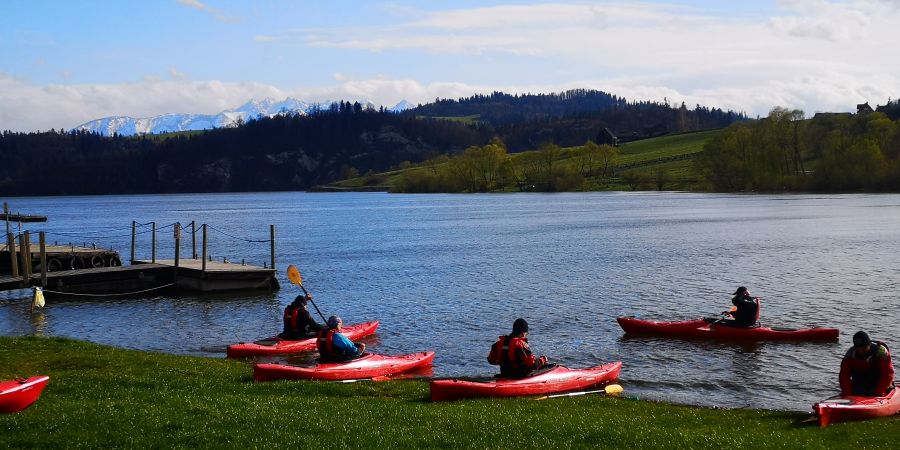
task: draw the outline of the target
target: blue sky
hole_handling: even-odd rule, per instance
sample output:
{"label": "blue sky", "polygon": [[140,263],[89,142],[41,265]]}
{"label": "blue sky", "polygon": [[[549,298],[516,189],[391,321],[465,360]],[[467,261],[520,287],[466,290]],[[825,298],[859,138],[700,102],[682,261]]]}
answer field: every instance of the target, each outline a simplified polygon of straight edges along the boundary
{"label": "blue sky", "polygon": [[554,92],[572,88],[596,88],[637,100],[664,100],[734,109],[761,116],[776,106],[799,108],[807,112],[850,110],[863,101],[880,104],[900,93],[900,66],[890,49],[900,41],[900,0],[795,0],[748,2],[684,1],[653,2],[595,1],[563,2],[513,1],[331,1],[327,2],[182,0],[57,2],[6,0],[0,15],[0,129],[27,131],[74,126],[92,119],[116,115],[143,117],[166,113],[213,113],[238,106],[250,99],[294,97],[304,101],[363,100],[390,106],[404,99],[417,103],[499,90],[510,92]]}

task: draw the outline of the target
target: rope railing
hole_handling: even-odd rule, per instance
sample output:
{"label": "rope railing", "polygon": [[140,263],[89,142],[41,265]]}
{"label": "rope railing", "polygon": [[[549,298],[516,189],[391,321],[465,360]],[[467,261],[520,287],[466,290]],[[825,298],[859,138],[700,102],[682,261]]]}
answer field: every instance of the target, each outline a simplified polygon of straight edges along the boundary
{"label": "rope railing", "polygon": [[45,288],[41,288],[44,293],[60,294],[68,296],[93,297],[109,297],[118,296],[135,295],[150,292],[167,288],[174,286],[177,283],[170,283],[165,285],[132,292],[109,294],[97,294],[75,293],[50,290]]}
{"label": "rope railing", "polygon": [[223,231],[213,226],[207,225],[208,229],[212,230],[229,237],[233,239],[242,241],[250,243],[264,243],[271,241],[268,239],[259,240],[255,240],[244,238],[238,237]]}

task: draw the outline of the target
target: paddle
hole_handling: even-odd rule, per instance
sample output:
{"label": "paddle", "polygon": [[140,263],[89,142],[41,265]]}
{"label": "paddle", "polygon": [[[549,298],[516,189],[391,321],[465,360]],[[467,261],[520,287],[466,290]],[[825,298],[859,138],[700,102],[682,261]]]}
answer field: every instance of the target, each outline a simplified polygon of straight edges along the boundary
{"label": "paddle", "polygon": [[388,376],[374,376],[376,377],[356,379],[338,380],[334,381],[337,383],[345,383],[366,382],[375,382],[386,381],[392,379]]}
{"label": "paddle", "polygon": [[606,386],[601,390],[584,391],[574,392],[559,394],[549,395],[538,397],[537,400],[541,400],[553,398],[577,396],[598,393],[604,393],[604,394],[616,396],[622,393],[624,390],[622,386],[618,384],[611,384]]}
{"label": "paddle", "polygon": [[[297,268],[293,265],[289,265],[287,269],[287,275],[291,283],[296,285],[300,287],[303,291],[305,295],[309,296],[308,292],[302,284],[302,276]],[[323,322],[327,322],[327,320],[312,300],[310,295],[309,300],[313,305],[317,312],[323,320]]]}
{"label": "paddle", "polygon": [[722,317],[708,324],[712,325],[720,323],[726,320],[730,317],[733,317],[731,313],[735,312],[738,308],[736,306],[732,306],[728,311],[723,312],[720,314]]}

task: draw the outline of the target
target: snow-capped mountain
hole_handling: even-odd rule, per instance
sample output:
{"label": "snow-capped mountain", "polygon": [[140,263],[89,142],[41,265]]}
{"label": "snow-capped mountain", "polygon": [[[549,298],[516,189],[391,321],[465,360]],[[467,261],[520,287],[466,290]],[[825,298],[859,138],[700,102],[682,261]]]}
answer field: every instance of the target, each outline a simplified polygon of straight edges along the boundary
{"label": "snow-capped mountain", "polygon": [[396,112],[400,112],[417,107],[406,100],[404,99],[392,107],[388,109],[391,111]]}
{"label": "snow-capped mountain", "polygon": [[[235,126],[238,121],[246,121],[260,117],[270,117],[280,114],[307,114],[314,108],[328,109],[335,102],[309,103],[287,97],[284,101],[276,101],[272,99],[256,100],[251,100],[235,109],[223,111],[215,115],[195,114],[166,114],[158,116],[143,118],[134,118],[126,116],[114,116],[94,120],[75,126],[75,130],[86,130],[96,132],[103,135],[131,135],[149,133],[162,133],[193,130],[202,130]],[[367,101],[362,103],[365,109],[375,109],[375,105]]]}

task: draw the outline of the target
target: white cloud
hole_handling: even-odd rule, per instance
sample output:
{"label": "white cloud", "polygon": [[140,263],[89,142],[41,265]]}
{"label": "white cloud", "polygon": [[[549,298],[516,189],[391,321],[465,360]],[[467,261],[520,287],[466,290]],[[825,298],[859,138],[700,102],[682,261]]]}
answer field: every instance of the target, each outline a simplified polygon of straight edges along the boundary
{"label": "white cloud", "polygon": [[[886,96],[872,101],[883,101],[900,93],[900,60],[890,57],[888,48],[900,40],[900,1],[881,1],[780,0],[777,16],[750,14],[727,17],[709,15],[699,10],[659,3],[599,3],[511,5],[420,13],[413,19],[389,29],[332,29],[304,39],[307,46],[386,52],[411,49],[446,55],[512,55],[520,61],[539,61],[546,67],[561,67],[572,73],[593,73],[615,77],[623,73],[641,74],[621,79],[615,86],[623,92],[647,92],[647,86],[659,86],[658,92],[679,91],[683,97],[708,99],[705,103],[733,107],[760,114],[785,102],[808,109],[846,108],[866,99],[861,94]],[[717,92],[728,97],[720,99],[713,97]]]}
{"label": "white cloud", "polygon": [[111,84],[79,85],[56,85],[40,86],[0,72],[0,127],[16,131],[32,131],[63,127],[70,128],[90,120],[115,115],[126,115],[134,117],[147,117],[167,113],[215,113],[241,105],[251,98],[285,98],[289,93],[275,87],[257,83],[228,83],[217,81],[160,80],[154,77],[146,77],[142,82]]}
{"label": "white cloud", "polygon": [[189,79],[189,77],[186,73],[179,71],[175,66],[169,68],[169,74],[172,80],[179,81],[185,81]]}
{"label": "white cloud", "polygon": [[217,9],[209,6],[198,0],[176,0],[178,4],[198,10],[211,15],[218,21],[225,23],[232,23],[237,21],[233,18],[225,15]]}
{"label": "white cloud", "polygon": [[[660,3],[594,3],[513,5],[429,12],[402,10],[406,22],[387,27],[273,31],[253,38],[258,42],[297,40],[316,48],[349,49],[388,53],[400,50],[411,57],[409,65],[438,60],[433,55],[445,55],[447,61],[479,61],[468,55],[485,55],[484,61],[501,54],[508,73],[497,64],[491,78],[509,81],[483,83],[474,75],[464,79],[440,78],[428,81],[407,75],[353,77],[336,71],[330,86],[286,88],[258,83],[229,83],[212,80],[193,81],[173,66],[166,81],[151,75],[138,82],[96,85],[39,85],[0,72],[0,127],[15,130],[32,130],[74,126],[89,120],[112,115],[149,116],[173,112],[214,113],[240,105],[249,99],[294,97],[305,101],[368,100],[388,107],[403,99],[422,104],[438,98],[459,98],[497,90],[512,93],[558,92],[570,88],[595,88],[634,100],[662,100],[744,111],[751,115],[765,115],[774,105],[804,109],[809,115],[817,111],[846,111],[867,100],[873,105],[900,96],[900,61],[889,52],[900,37],[900,0],[781,0],[776,15],[747,14],[730,17],[712,16],[702,11]],[[525,68],[539,67],[541,85],[522,77]],[[181,4],[209,13],[212,9],[197,0],[181,0]]]}

